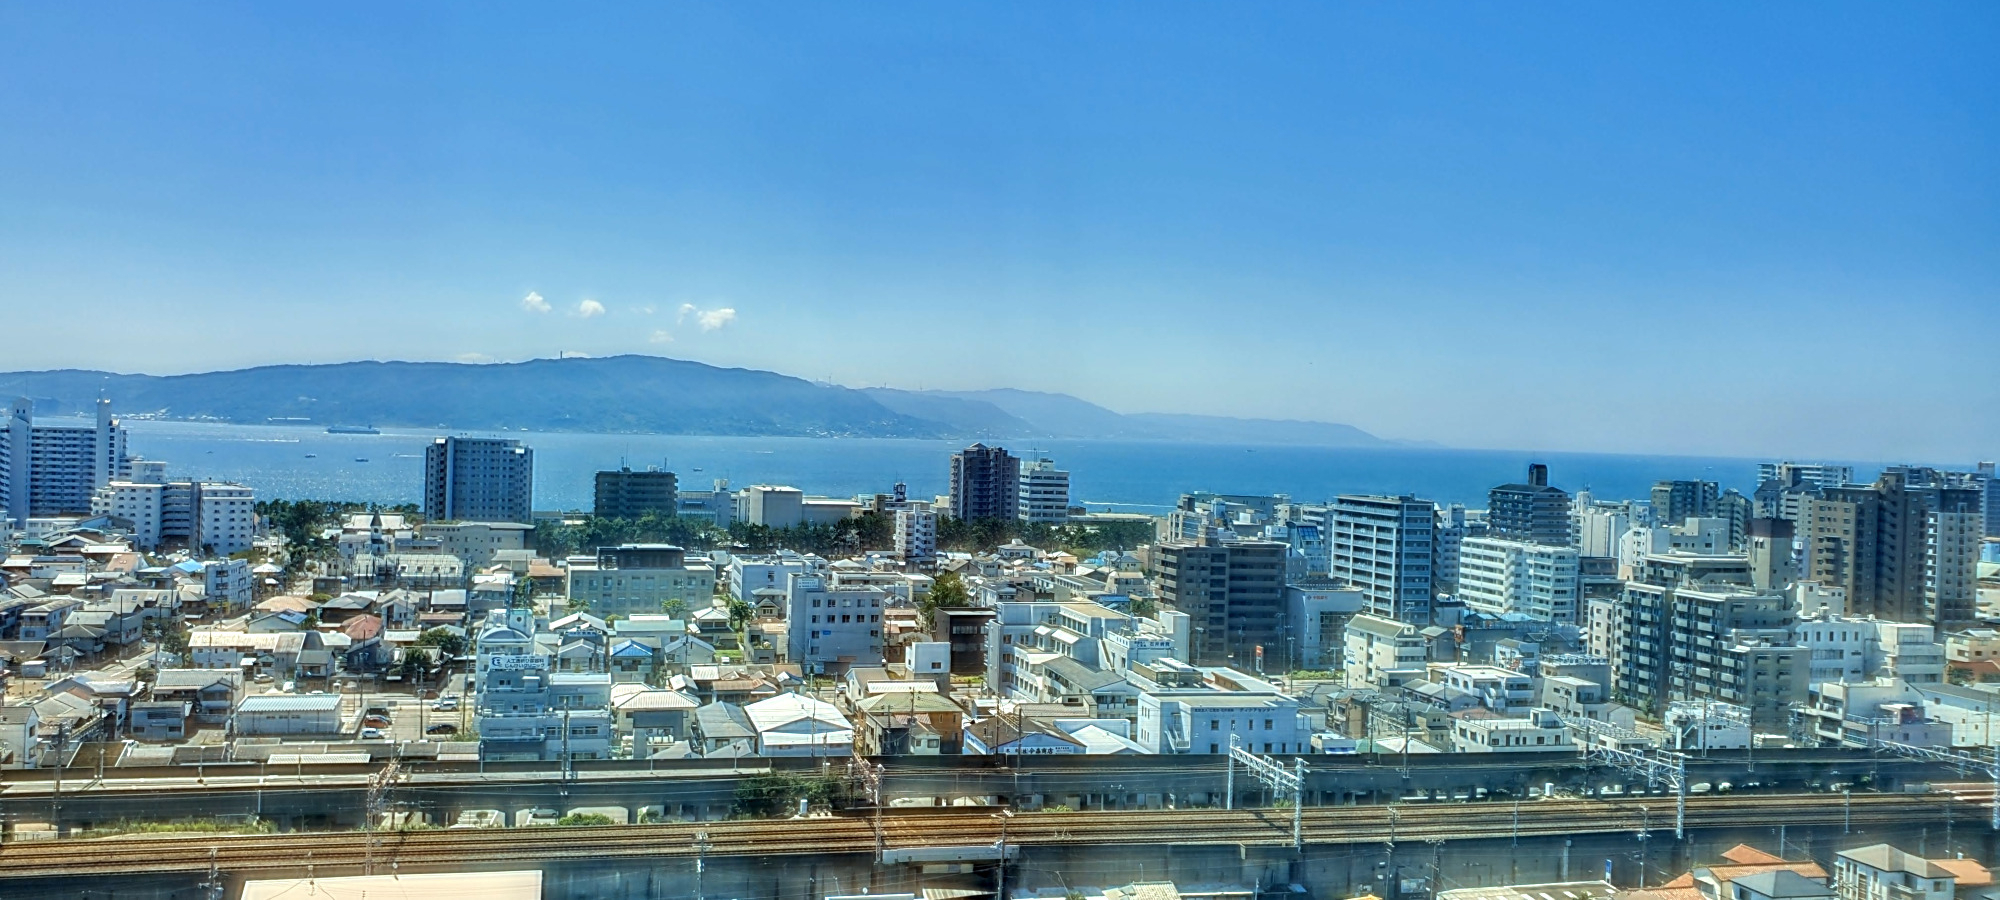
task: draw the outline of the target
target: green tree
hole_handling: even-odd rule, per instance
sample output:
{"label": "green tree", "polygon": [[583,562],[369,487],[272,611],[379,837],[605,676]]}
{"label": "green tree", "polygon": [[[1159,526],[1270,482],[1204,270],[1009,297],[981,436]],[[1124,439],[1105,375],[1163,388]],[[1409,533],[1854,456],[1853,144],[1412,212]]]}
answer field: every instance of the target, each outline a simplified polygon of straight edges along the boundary
{"label": "green tree", "polygon": [[971,606],[972,601],[961,577],[955,572],[943,572],[936,576],[928,593],[916,602],[921,626],[926,632],[934,628],[936,610],[942,608],[961,608]]}
{"label": "green tree", "polygon": [[690,611],[690,604],[685,599],[674,597],[662,601],[661,608],[663,613],[674,619],[685,619]]}

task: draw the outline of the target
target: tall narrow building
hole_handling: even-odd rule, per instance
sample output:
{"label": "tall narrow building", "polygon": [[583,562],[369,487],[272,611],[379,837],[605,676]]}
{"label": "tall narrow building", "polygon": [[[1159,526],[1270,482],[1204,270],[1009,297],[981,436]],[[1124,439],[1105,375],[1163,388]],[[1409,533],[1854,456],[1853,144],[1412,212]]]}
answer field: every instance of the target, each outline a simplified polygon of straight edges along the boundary
{"label": "tall narrow building", "polygon": [[424,514],[431,521],[480,521],[528,523],[532,522],[533,451],[516,440],[456,437],[440,437],[427,448],[425,461]]}
{"label": "tall narrow building", "polygon": [[1529,465],[1527,482],[1502,485],[1490,490],[1487,520],[1487,536],[1505,539],[1569,547],[1573,541],[1570,497],[1567,492],[1549,485],[1547,465],[1536,463]]}
{"label": "tall narrow building", "polygon": [[1329,513],[1331,557],[1330,576],[1362,591],[1365,611],[1376,616],[1422,625],[1430,623],[1435,586],[1437,513],[1435,503],[1409,496],[1340,495]]}
{"label": "tall narrow building", "polygon": [[1977,469],[1977,474],[1983,488],[1983,504],[1984,536],[1993,539],[2000,539],[2000,473],[1997,474],[1995,462],[1979,462]]}
{"label": "tall narrow building", "polygon": [[1014,520],[1018,514],[1020,483],[1020,461],[1001,448],[976,443],[952,456],[949,489],[949,514],[959,520],[992,519]]}

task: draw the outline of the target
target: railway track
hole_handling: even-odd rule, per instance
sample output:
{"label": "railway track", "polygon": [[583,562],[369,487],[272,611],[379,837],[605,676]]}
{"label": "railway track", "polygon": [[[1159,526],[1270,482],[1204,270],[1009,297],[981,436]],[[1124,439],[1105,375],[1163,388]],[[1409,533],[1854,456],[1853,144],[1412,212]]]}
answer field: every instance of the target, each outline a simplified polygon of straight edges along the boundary
{"label": "railway track", "polygon": [[[703,836],[708,856],[796,856],[825,854],[838,848],[869,854],[875,846],[875,818],[867,815],[792,820],[563,828],[310,833],[237,836],[204,835],[124,837],[18,842],[0,848],[0,883],[9,878],[46,878],[167,872],[265,874],[318,870],[330,874],[393,864],[412,871],[531,860],[595,860],[693,857]],[[1393,841],[1497,839],[1637,830],[1672,831],[1674,799],[1654,797],[1613,801],[1554,800],[1519,803],[1427,804],[1307,809],[1302,820],[1308,844],[1350,844]],[[1115,811],[1022,814],[1004,818],[1009,845],[1290,845],[1292,817],[1282,809],[1247,810]],[[1837,824],[1867,826],[1944,819],[1952,805],[1937,795],[1805,794],[1689,798],[1688,827]],[[880,816],[885,847],[992,845],[1001,839],[1002,816],[982,813]],[[1964,790],[1954,797],[1982,810],[1993,794]]]}

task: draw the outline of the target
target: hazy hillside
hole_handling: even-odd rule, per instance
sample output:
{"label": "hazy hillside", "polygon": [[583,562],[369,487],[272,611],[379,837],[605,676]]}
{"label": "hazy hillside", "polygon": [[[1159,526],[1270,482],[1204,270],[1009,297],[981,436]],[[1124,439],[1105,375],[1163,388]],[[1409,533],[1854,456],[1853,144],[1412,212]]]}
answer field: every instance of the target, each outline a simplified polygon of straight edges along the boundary
{"label": "hazy hillside", "polygon": [[122,375],[78,370],[0,374],[0,395],[58,399],[69,410],[83,409],[102,387],[121,414],[153,414],[174,418],[210,418],[258,424],[275,417],[305,417],[314,422],[396,426],[697,434],[947,437],[954,433],[943,425],[894,412],[859,392],[762,371],[724,368],[658,357],[625,356],[599,359],[537,360],[512,364],[365,362],[309,366],[280,366],[177,376]]}
{"label": "hazy hillside", "polygon": [[1067,395],[1007,389],[963,392],[848,389],[758,370],[723,368],[661,357],[623,356],[610,358],[543,360],[506,364],[375,362],[281,366],[174,376],[133,375],[79,370],[0,373],[0,399],[23,395],[43,402],[42,414],[85,411],[101,390],[111,396],[120,415],[256,423],[300,417],[315,423],[442,428],[739,435],[902,437],[962,439],[1076,438],[1370,446],[1388,443],[1348,425],[1165,414],[1121,414]]}

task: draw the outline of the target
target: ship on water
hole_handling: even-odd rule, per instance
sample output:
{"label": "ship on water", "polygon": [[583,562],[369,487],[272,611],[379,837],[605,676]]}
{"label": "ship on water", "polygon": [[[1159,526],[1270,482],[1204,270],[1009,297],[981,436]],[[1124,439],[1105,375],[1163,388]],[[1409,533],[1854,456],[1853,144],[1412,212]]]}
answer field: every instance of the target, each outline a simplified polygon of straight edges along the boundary
{"label": "ship on water", "polygon": [[379,430],[371,426],[359,425],[344,425],[337,424],[326,427],[326,433],[333,434],[360,434],[369,435],[380,434]]}

